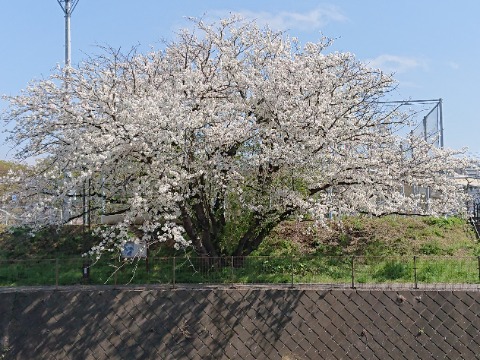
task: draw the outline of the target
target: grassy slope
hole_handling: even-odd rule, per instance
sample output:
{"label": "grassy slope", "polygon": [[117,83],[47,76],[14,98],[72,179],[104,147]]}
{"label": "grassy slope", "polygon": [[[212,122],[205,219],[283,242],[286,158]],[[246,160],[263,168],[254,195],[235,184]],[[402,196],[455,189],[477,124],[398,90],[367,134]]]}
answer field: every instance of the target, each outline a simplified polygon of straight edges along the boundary
{"label": "grassy slope", "polygon": [[278,226],[256,253],[257,255],[308,254],[339,255],[365,255],[372,256],[395,255],[444,255],[465,256],[480,255],[480,246],[477,241],[471,227],[466,221],[457,218],[403,217],[388,216],[379,218],[361,217],[353,217],[345,218],[342,224],[333,221],[326,227],[316,228],[312,222],[301,222],[291,221],[285,222]]}
{"label": "grassy slope", "polygon": [[13,259],[52,258],[60,257],[79,256],[88,250],[99,241],[87,233],[89,232],[83,232],[82,226],[67,226],[62,229],[54,229],[56,228],[45,229],[34,235],[26,229],[20,228],[12,228],[8,229],[4,226],[0,226],[0,259],[4,258]]}
{"label": "grassy slope", "polygon": [[[253,255],[282,255],[305,254],[342,255],[367,255],[371,256],[392,255],[446,255],[465,256],[480,255],[480,247],[469,224],[459,218],[401,217],[384,217],[380,218],[360,217],[344,218],[342,225],[334,221],[327,227],[316,228],[312,222],[287,221],[278,226]],[[33,236],[24,229],[8,229],[0,226],[0,258],[21,259],[79,256],[99,241],[85,233],[81,226],[68,226],[60,230],[47,229]],[[169,250],[160,250],[160,256],[171,255]]]}

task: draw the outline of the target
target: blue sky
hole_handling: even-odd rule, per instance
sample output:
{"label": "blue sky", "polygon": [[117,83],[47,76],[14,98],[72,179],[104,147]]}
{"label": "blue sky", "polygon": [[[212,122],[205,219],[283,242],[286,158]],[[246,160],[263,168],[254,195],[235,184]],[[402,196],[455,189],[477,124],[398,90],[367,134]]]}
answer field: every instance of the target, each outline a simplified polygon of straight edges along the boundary
{"label": "blue sky", "polygon": [[[336,39],[331,50],[352,52],[360,59],[389,72],[394,72],[399,84],[393,100],[443,98],[443,111],[445,146],[456,149],[468,146],[470,154],[480,156],[479,86],[480,82],[479,62],[480,56],[478,15],[480,11],[480,1],[476,0],[349,0],[325,1],[297,0],[230,1],[196,0],[165,1],[151,0],[132,1],[122,0],[80,0],[72,16],[72,62],[74,66],[89,54],[99,52],[97,45],[105,45],[127,49],[139,44],[141,49],[161,48],[160,39],[172,39],[176,30],[188,26],[185,16],[217,18],[228,16],[229,12],[236,12],[277,29],[286,30],[290,35],[298,37],[301,42],[316,41],[323,35]],[[62,11],[56,0],[24,0],[20,1],[3,1],[0,13],[0,94],[15,95],[25,88],[30,80],[49,76],[52,68],[64,62],[64,20]],[[0,159],[11,159],[13,153],[3,144],[0,148]],[[1,101],[0,112],[7,104]],[[5,138],[1,134],[0,143]]]}

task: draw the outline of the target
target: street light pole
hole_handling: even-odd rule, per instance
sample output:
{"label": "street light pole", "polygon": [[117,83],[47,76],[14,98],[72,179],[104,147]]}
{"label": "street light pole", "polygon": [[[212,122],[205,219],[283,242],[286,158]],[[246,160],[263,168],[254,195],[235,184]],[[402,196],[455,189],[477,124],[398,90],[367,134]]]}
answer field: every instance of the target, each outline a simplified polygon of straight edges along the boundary
{"label": "street light pole", "polygon": [[70,25],[71,15],[79,1],[80,0],[57,0],[64,13],[65,17],[65,65],[69,68],[71,65],[71,36]]}
{"label": "street light pole", "polygon": [[[57,0],[65,16],[65,66],[68,72],[71,65],[71,30],[70,25],[71,15],[79,1],[80,0]],[[66,198],[64,200],[62,212],[62,220],[64,223],[68,222],[70,218],[71,208],[71,201],[69,197],[72,191],[68,191]],[[68,82],[65,83],[65,88],[68,89]],[[67,178],[68,176],[65,172],[63,177]]]}

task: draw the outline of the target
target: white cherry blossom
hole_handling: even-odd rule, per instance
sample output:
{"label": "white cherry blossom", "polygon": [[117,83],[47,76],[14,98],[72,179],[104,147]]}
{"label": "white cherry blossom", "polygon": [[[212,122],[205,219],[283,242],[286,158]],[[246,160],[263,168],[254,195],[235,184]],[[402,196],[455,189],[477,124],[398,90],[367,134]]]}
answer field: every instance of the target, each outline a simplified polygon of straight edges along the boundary
{"label": "white cherry blossom", "polygon": [[[303,45],[284,34],[257,27],[255,23],[232,18],[213,25],[194,20],[194,30],[181,32],[176,40],[161,50],[143,54],[106,49],[103,55],[91,58],[76,68],[57,69],[48,80],[34,82],[21,95],[9,98],[11,106],[3,118],[16,124],[10,139],[16,146],[18,158],[40,157],[41,161],[22,179],[22,197],[29,205],[24,218],[30,222],[40,222],[39,213],[52,213],[41,218],[41,223],[64,222],[82,216],[83,206],[76,206],[70,201],[70,219],[61,219],[53,209],[64,209],[66,200],[79,196],[89,184],[91,211],[108,214],[122,213],[122,223],[99,229],[105,238],[91,253],[96,253],[117,248],[133,237],[148,242],[173,240],[179,246],[191,244],[200,256],[247,255],[256,248],[275,225],[288,217],[309,215],[320,222],[332,214],[366,213],[376,215],[392,213],[411,214],[446,214],[458,211],[463,205],[462,192],[451,179],[451,174],[465,162],[453,151],[436,148],[417,138],[402,139],[396,131],[408,123],[408,115],[387,108],[380,102],[396,87],[392,77],[360,62],[350,53],[329,52],[330,39]],[[407,195],[402,189],[413,185],[429,188],[432,194],[429,199],[415,194]]]}

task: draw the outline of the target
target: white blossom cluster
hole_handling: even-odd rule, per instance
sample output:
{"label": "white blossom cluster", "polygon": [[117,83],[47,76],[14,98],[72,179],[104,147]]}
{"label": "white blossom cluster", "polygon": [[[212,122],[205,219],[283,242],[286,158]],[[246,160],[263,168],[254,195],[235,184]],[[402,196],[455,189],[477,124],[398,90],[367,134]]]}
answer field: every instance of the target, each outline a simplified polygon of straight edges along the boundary
{"label": "white blossom cluster", "polygon": [[[124,214],[121,224],[100,228],[105,240],[91,252],[97,254],[120,247],[132,237],[150,244],[156,241],[172,241],[179,246],[191,244],[200,255],[245,255],[255,249],[273,226],[283,219],[296,215],[307,215],[319,221],[333,214],[365,213],[380,215],[391,213],[414,214],[445,214],[458,211],[463,205],[462,191],[451,181],[451,173],[466,162],[453,151],[435,148],[418,138],[401,139],[396,131],[408,123],[408,115],[387,109],[381,102],[395,87],[392,77],[360,62],[350,53],[328,52],[329,39],[302,45],[295,39],[234,17],[211,25],[194,19],[194,30],[182,32],[162,50],[143,54],[133,52],[126,54],[110,49],[75,68],[59,69],[47,80],[34,82],[21,96],[9,98],[11,105],[5,119],[16,123],[10,139],[16,144],[19,158],[42,157],[41,161],[23,181],[23,196],[37,196],[41,199],[35,207],[64,208],[74,193],[79,195],[87,182],[93,211]],[[404,186],[421,186],[429,189],[434,196],[405,195]],[[72,218],[81,214],[70,209]]]}

